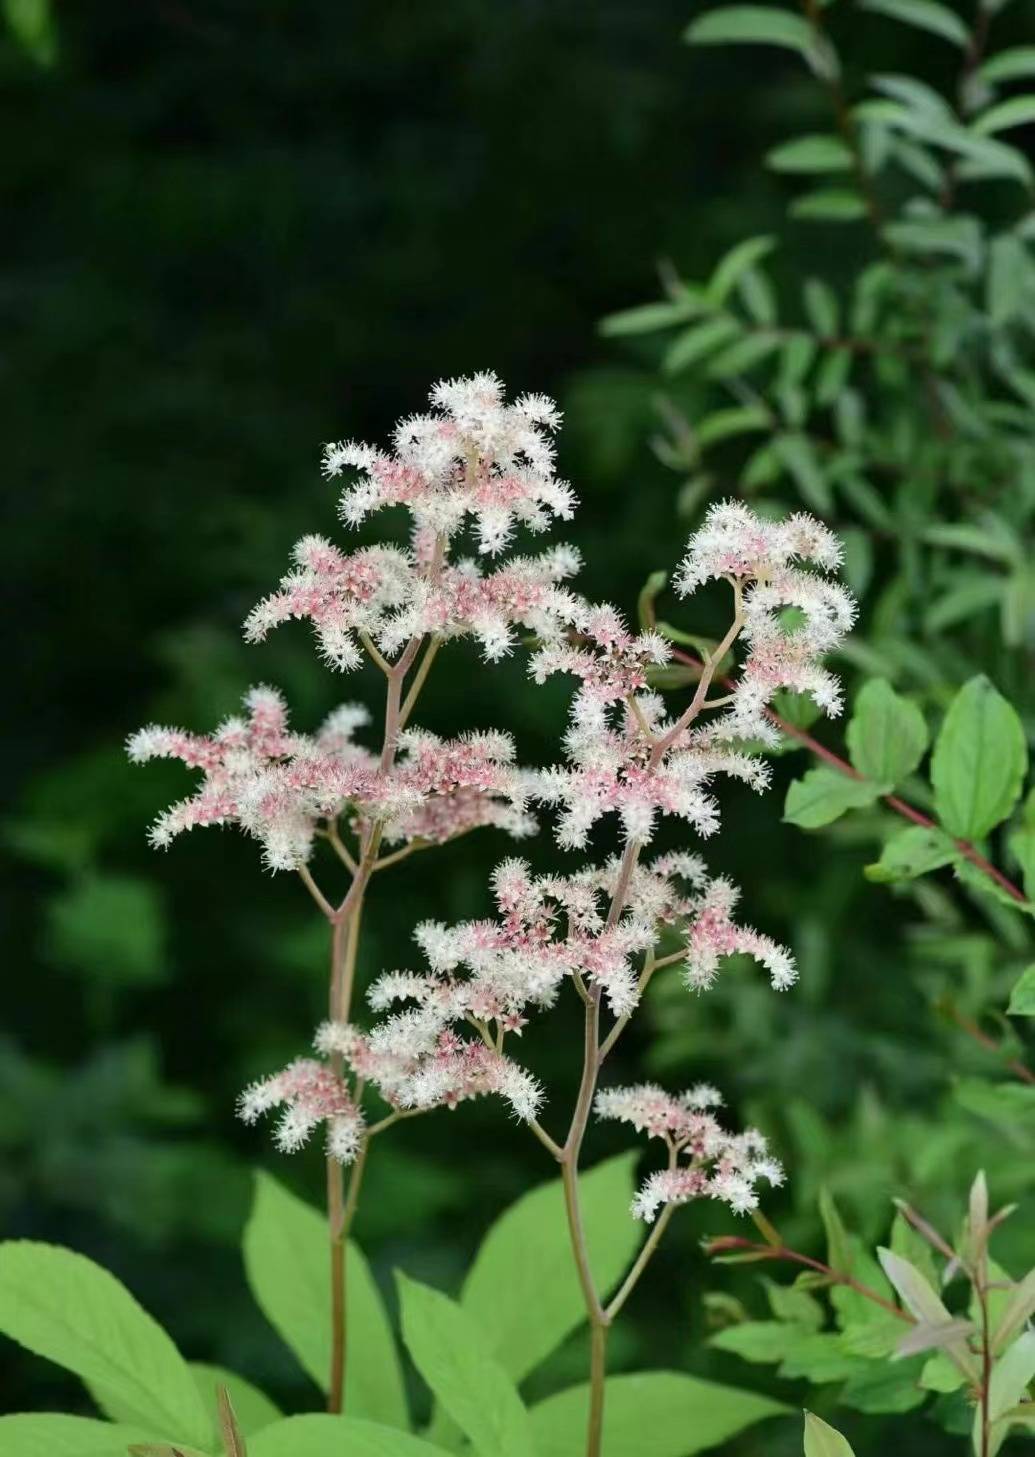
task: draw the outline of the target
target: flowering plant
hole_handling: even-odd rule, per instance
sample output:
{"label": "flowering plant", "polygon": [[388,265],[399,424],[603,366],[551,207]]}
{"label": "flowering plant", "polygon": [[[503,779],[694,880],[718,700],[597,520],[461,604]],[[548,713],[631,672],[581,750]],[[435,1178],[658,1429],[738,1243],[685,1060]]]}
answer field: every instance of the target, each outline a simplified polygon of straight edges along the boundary
{"label": "flowering plant", "polygon": [[[235,825],[259,842],[268,869],[296,873],[328,927],[328,1019],[315,1031],[314,1050],[242,1092],[239,1113],[250,1124],[276,1109],[275,1144],[292,1152],[322,1128],[327,1167],[325,1298],[287,1313],[269,1240],[311,1241],[310,1212],[266,1181],[246,1247],[250,1276],[265,1310],[327,1390],[327,1421],[346,1423],[356,1451],[409,1452],[416,1448],[380,1303],[349,1237],[372,1144],[401,1120],[491,1094],[529,1127],[561,1174],[543,1195],[566,1226],[570,1276],[554,1338],[578,1323],[577,1297],[591,1332],[590,1384],[557,1398],[568,1415],[528,1413],[514,1386],[545,1351],[513,1353],[498,1329],[492,1355],[481,1352],[466,1310],[416,1282],[401,1280],[403,1335],[442,1410],[431,1433],[455,1423],[484,1455],[532,1453],[537,1431],[583,1426],[586,1457],[601,1453],[607,1405],[623,1420],[623,1377],[606,1382],[607,1333],[643,1274],[675,1209],[694,1199],[718,1200],[740,1214],[757,1209],[760,1186],[784,1177],[758,1130],[731,1132],[718,1121],[719,1092],[703,1084],[675,1094],[654,1085],[607,1086],[604,1066],[656,973],[678,965],[691,992],[711,986],[725,957],[742,952],[760,961],[777,990],[796,980],[792,954],[734,918],[738,890],[687,850],[654,851],[665,818],[682,821],[704,839],[720,828],[716,780],[729,775],[760,791],[769,781],[763,750],[779,740],[768,706],[780,688],[809,694],[828,714],[840,711],[839,686],[821,662],[851,625],[854,603],[832,575],[840,558],[836,539],[808,515],[766,520],[735,501],[711,507],[674,576],[680,596],[719,582],[731,593],[730,624],[702,661],[689,703],[671,714],[650,680],[670,659],[670,642],[653,629],[633,633],[615,607],[590,603],[570,587],[579,556],[557,546],[532,557],[502,557],[520,526],[537,533],[573,513],[574,494],[553,472],[554,405],[537,395],[508,404],[493,374],[436,385],[430,413],[401,422],[390,453],[348,443],[326,447],[325,473],[349,473],[340,512],[350,527],[382,508],[404,506],[412,518],[406,542],[345,552],[320,537],[304,538],[280,587],[249,615],[244,633],[255,642],[288,618],[308,618],[325,661],[345,673],[369,659],[385,679],[379,748],[356,742],[372,715],[345,703],[312,735],[291,730],[284,699],[270,687],[251,690],[243,714],[207,735],[152,725],[131,736],[131,759],[176,758],[202,775],[197,791],[159,816],[150,835],[159,848],[194,826]],[[524,839],[551,813],[563,863],[547,874],[509,857],[491,873],[492,918],[416,926],[417,969],[370,973],[360,928],[372,882],[411,856],[487,827]],[[562,672],[577,681],[559,764],[519,768],[512,738],[495,728],[444,740],[412,723],[423,686],[442,647],[470,636],[488,664],[526,643],[534,681]],[[545,1092],[515,1046],[569,987],[584,1009],[583,1047],[574,1055],[572,1104],[564,1132],[550,1132]],[[205,1444],[203,1416],[182,1391],[159,1412],[149,1411],[145,1381],[129,1402],[110,1395],[109,1370],[81,1362],[14,1318],[10,1333],[83,1374],[104,1412],[159,1437]],[[661,1142],[664,1160],[632,1194],[618,1231],[593,1248],[619,1170],[581,1167],[593,1112]],[[0,1250],[9,1281],[21,1286],[71,1269],[92,1288],[102,1275],[65,1251],[15,1243]],[[251,1444],[263,1457],[298,1450],[301,1417],[262,1425]],[[569,863],[610,815],[619,824],[621,851],[600,862]],[[246,1434],[225,1381],[217,1415],[227,1450],[242,1450]],[[774,1409],[762,1399],[739,1392],[730,1431]],[[636,1380],[673,1381],[683,1406],[700,1383],[662,1373]],[[476,555],[456,555],[469,531]],[[363,1025],[360,991],[375,1020]],[[651,1227],[633,1246],[637,1220]],[[707,1398],[720,1411],[723,1387]]]}

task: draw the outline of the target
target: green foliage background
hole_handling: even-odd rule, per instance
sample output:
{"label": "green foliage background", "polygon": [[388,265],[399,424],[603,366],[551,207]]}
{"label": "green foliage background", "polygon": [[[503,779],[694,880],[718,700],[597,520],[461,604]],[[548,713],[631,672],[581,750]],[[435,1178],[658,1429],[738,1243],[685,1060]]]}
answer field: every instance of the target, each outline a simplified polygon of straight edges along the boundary
{"label": "green foliage background", "polygon": [[[659,395],[692,415],[699,385],[659,378],[653,341],[601,341],[600,316],[652,296],[658,259],[696,279],[739,237],[780,230],[779,278],[793,282],[820,257],[827,276],[847,277],[867,247],[858,232],[783,220],[788,189],[759,164],[776,140],[824,124],[822,99],[795,56],[752,50],[692,52],[679,44],[687,7],[672,0],[412,5],[157,3],[56,9],[51,31],[0,44],[6,244],[0,265],[7,428],[8,806],[3,823],[6,1032],[0,1045],[0,1222],[5,1233],[64,1242],[111,1267],[196,1358],[234,1366],[291,1405],[315,1399],[246,1294],[237,1246],[257,1162],[317,1201],[322,1171],[317,1152],[287,1162],[232,1117],[240,1086],[296,1053],[323,1011],[325,934],[297,883],[264,875],[244,839],[199,833],[158,857],[143,842],[146,821],[185,789],[178,769],[130,770],[120,749],[125,733],[151,717],[204,728],[232,709],[250,681],[278,683],[307,727],[339,699],[376,693],[375,678],[336,680],[318,666],[301,628],[246,649],[236,624],[278,576],[299,533],[335,530],[335,495],[316,470],[319,442],[347,435],[378,440],[443,375],[494,367],[512,388],[550,391],[567,411],[560,458],[583,503],[571,536],[586,553],[585,590],[631,610],[648,571],[674,564],[699,499],[651,452]],[[793,1177],[775,1213],[786,1237],[819,1248],[816,1192],[826,1182],[866,1239],[884,1235],[891,1194],[903,1194],[950,1223],[979,1161],[1000,1200],[1030,1191],[1034,1132],[981,1119],[952,1099],[953,1078],[990,1067],[936,1012],[946,993],[979,1011],[1025,945],[986,906],[918,930],[917,903],[862,879],[873,838],[852,819],[822,842],[779,820],[785,784],[807,764],[796,757],[763,803],[730,790],[725,834],[710,860],[743,883],[749,917],[796,948],[802,983],[779,999],[747,968],[729,972],[705,1001],[659,987],[643,1031],[623,1048],[621,1072],[718,1083],[739,1115],[769,1130]],[[394,1265],[453,1291],[491,1217],[547,1168],[540,1149],[487,1103],[400,1130],[373,1158],[357,1234],[384,1283]],[[795,1398],[806,1390],[702,1345],[721,1292],[764,1314],[756,1273],[707,1267],[696,1241],[732,1223],[708,1210],[680,1218],[614,1341],[615,1367],[674,1366]],[[364,971],[406,964],[411,923],[480,912],[486,867],[506,846],[476,837],[374,884]],[[526,687],[518,662],[489,673],[459,648],[435,672],[421,716],[437,731],[504,721],[531,762],[550,757],[564,714],[564,687]],[[905,679],[935,714],[974,665],[987,668],[1033,729],[1030,621],[1008,641],[988,617],[957,624],[962,664],[939,648],[933,673]],[[851,68],[949,70],[924,38],[872,19],[857,29]],[[579,1034],[571,1008],[528,1032],[529,1058],[559,1102],[570,1096]],[[4,1408],[88,1409],[62,1378],[5,1346]],[[944,1437],[904,1417],[841,1420],[861,1456],[886,1450],[890,1419],[903,1450],[939,1452]],[[878,545],[865,618],[891,640],[898,558]],[[728,1451],[778,1457],[801,1441],[787,1422],[741,1437]],[[925,489],[917,501],[932,520],[985,505]],[[550,1371],[554,1386],[582,1374],[579,1340]],[[1035,16],[1026,0],[1003,23],[1023,40]],[[692,627],[716,627],[720,604],[706,600]],[[1035,1236],[1014,1234],[1018,1260],[1035,1261]],[[595,1137],[600,1157],[621,1145],[610,1133]]]}

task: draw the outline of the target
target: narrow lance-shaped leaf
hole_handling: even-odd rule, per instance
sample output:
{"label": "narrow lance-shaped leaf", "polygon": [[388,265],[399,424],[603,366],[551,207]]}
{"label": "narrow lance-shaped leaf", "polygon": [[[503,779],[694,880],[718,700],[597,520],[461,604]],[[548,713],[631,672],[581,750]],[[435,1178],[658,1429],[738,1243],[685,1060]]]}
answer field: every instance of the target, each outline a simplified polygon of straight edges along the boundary
{"label": "narrow lance-shaped leaf", "polygon": [[838,59],[831,45],[802,17],[784,9],[752,5],[734,5],[710,11],[694,20],[684,33],[684,39],[691,44],[771,44],[792,50],[800,54],[817,74],[832,78],[839,73]]}

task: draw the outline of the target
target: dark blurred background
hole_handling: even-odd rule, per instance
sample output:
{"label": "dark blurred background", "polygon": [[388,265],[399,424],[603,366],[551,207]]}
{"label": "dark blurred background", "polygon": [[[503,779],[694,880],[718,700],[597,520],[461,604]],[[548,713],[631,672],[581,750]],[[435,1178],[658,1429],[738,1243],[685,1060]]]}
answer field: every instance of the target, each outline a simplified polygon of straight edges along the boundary
{"label": "dark blurred background", "polygon": [[[247,1294],[237,1246],[257,1162],[317,1202],[323,1176],[318,1148],[288,1161],[232,1116],[238,1089],[303,1049],[325,999],[325,932],[297,880],[264,874],[254,845],[228,833],[193,834],[160,856],[145,846],[146,823],[189,786],[177,766],[129,767],[123,738],[148,719],[211,728],[256,680],[282,686],[303,729],[338,701],[377,694],[375,676],[334,677],[320,667],[301,626],[247,649],[238,624],[284,569],[291,544],[305,530],[337,535],[335,491],[318,476],[320,442],[348,435],[379,441],[440,376],[493,367],[511,389],[551,392],[567,413],[560,458],[583,503],[569,535],[586,553],[585,591],[630,609],[649,570],[674,564],[690,524],[677,516],[678,481],[651,454],[657,387],[652,354],[597,338],[600,316],[653,295],[659,259],[699,276],[740,236],[782,226],[784,190],[759,167],[762,151],[823,110],[797,58],[774,52],[693,53],[680,44],[686,0],[503,0],[429,5],[143,0],[119,6],[57,6],[51,56],[0,37],[5,202],[0,297],[8,472],[4,580],[10,602],[7,806],[3,822],[6,1030],[0,1043],[0,1222],[5,1233],[64,1242],[113,1268],[192,1356],[233,1365],[290,1404],[316,1402]],[[814,844],[780,822],[780,788],[762,804],[731,790],[726,835],[710,859],[743,879],[751,920],[796,945],[803,986],[781,1000],[747,970],[723,978],[707,1005],[670,990],[651,1003],[655,1037],[630,1038],[620,1073],[719,1082],[740,1117],[761,1117],[790,1159],[806,1143],[814,1159],[784,1211],[808,1236],[817,1174],[842,1162],[847,1205],[877,1233],[889,1195],[923,1177],[888,1129],[936,1107],[947,1064],[920,993],[897,969],[896,908],[858,875],[866,853],[849,845],[820,871]],[[396,1264],[454,1290],[481,1232],[511,1197],[549,1171],[538,1147],[487,1102],[403,1130],[373,1158],[358,1233],[385,1279]],[[727,1220],[708,1210],[680,1221],[615,1342],[616,1365],[675,1364],[743,1383],[762,1372],[702,1351],[704,1283],[757,1303],[753,1276],[706,1269],[695,1242]],[[365,974],[408,963],[412,923],[485,911],[485,868],[510,847],[487,831],[374,884],[363,956]],[[489,671],[458,647],[436,669],[421,717],[433,729],[507,724],[528,762],[552,758],[565,711],[565,686],[527,687],[520,663]],[[4,1345],[4,1408],[89,1409],[69,1379]],[[570,1010],[528,1031],[529,1057],[563,1108],[571,1094],[577,1016]],[[790,1427],[740,1439],[738,1453],[796,1451]],[[780,268],[791,275],[817,235],[791,224]],[[550,1372],[553,1385],[581,1371],[579,1343]],[[821,243],[836,272],[841,233]]]}

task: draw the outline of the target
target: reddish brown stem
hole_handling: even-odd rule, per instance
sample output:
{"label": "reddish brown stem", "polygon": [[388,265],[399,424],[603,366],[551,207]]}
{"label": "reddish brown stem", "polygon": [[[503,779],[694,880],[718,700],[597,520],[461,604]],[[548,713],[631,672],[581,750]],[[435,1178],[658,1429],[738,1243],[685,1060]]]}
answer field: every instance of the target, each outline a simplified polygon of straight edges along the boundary
{"label": "reddish brown stem", "polygon": [[841,1273],[820,1261],[781,1245],[771,1245],[753,1241],[737,1236],[725,1236],[710,1240],[706,1252],[711,1255],[729,1250],[744,1250],[768,1258],[796,1263],[820,1273],[832,1282],[853,1290],[898,1319],[909,1324],[914,1324],[913,1318],[900,1308],[852,1277]]}
{"label": "reddish brown stem", "polygon": [[[985,1050],[997,1055],[1001,1053],[1000,1044],[992,1037],[983,1031],[978,1024],[963,1013],[950,1002],[943,1002],[943,1009],[950,1020]],[[1008,1059],[1002,1064],[1019,1079],[1027,1084],[1035,1084],[1035,1074],[1027,1065],[1016,1059]]]}

